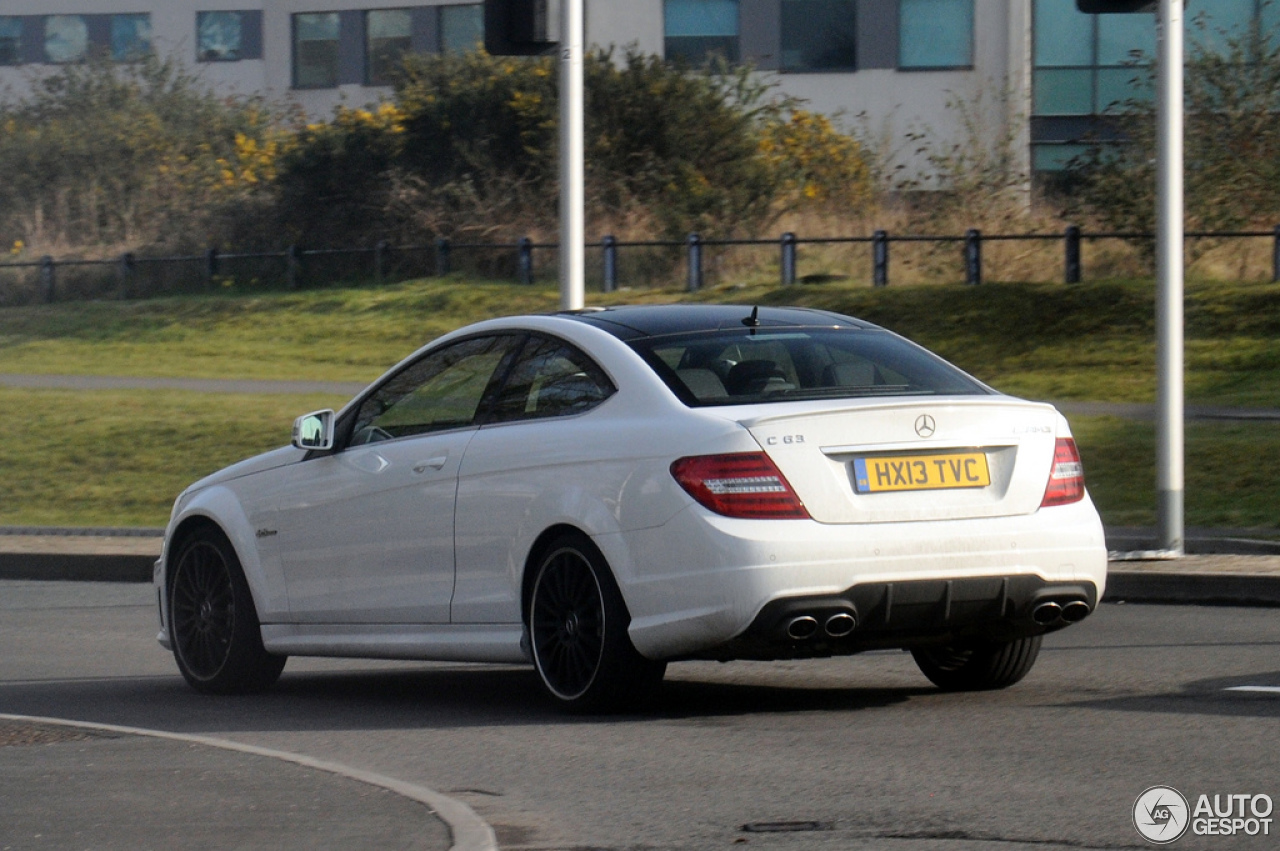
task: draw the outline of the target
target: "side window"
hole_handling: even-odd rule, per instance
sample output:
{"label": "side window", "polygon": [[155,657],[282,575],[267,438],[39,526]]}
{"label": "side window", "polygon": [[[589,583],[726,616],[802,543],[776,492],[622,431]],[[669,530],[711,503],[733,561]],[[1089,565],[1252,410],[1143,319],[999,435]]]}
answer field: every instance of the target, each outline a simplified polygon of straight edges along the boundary
{"label": "side window", "polygon": [[899,67],[923,69],[966,68],[973,67],[974,0],[899,0]]}
{"label": "side window", "polygon": [[496,422],[572,415],[590,410],[611,396],[615,391],[613,384],[598,366],[577,348],[557,339],[534,336],[526,343],[498,397],[493,418]]}
{"label": "side window", "polygon": [[350,446],[472,425],[486,392],[496,372],[519,338],[513,335],[470,339],[428,354],[389,379],[362,403],[356,414]]}

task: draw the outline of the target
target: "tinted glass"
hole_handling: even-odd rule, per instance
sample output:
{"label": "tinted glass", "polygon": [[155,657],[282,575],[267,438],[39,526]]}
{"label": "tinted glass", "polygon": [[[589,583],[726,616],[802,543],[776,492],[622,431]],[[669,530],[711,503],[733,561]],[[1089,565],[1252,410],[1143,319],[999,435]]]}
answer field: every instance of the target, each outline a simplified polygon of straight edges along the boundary
{"label": "tinted glass", "polygon": [[242,56],[243,26],[242,13],[233,11],[199,12],[197,18],[197,54],[199,61],[238,61]]}
{"label": "tinted glass", "polygon": [[560,340],[536,336],[530,338],[521,351],[511,372],[499,394],[491,420],[504,421],[573,415],[587,411],[609,398],[615,391],[613,384],[599,367],[578,349]]}
{"label": "tinted glass", "polygon": [[19,65],[21,61],[22,19],[17,17],[0,17],[0,65]]}
{"label": "tinted glass", "polygon": [[852,69],[856,67],[856,40],[855,17],[856,3],[852,0],[782,0],[781,17],[782,69],[790,70]]}
{"label": "tinted glass", "polygon": [[677,395],[689,405],[698,406],[776,402],[812,399],[923,395],[972,395],[988,393],[982,386],[951,365],[902,338],[882,330],[815,329],[755,332],[738,329],[636,341],[632,344]]}
{"label": "tinted glass", "polygon": [[366,12],[366,84],[371,85],[387,85],[391,83],[393,75],[403,55],[411,49],[412,25],[410,10],[405,9],[375,10]]}
{"label": "tinted glass", "polygon": [[899,61],[900,67],[937,68],[972,66],[974,0],[900,0],[900,42]]}
{"label": "tinted glass", "polygon": [[112,15],[111,20],[111,55],[115,61],[135,61],[144,57],[151,50],[151,24],[149,14],[128,14],[126,15]]}
{"label": "tinted glass", "polygon": [[1091,69],[1039,69],[1034,72],[1033,110],[1036,115],[1080,115],[1093,113],[1093,91],[1094,75]]}
{"label": "tinted glass", "polygon": [[443,51],[457,53],[474,51],[483,45],[484,38],[483,15],[483,5],[444,6],[440,7],[440,23],[441,47]]}
{"label": "tinted glass", "polygon": [[1248,35],[1255,12],[1255,0],[1214,0],[1210,3],[1192,4],[1187,10],[1187,16],[1190,20],[1187,30],[1189,50],[1201,49],[1218,53],[1227,52],[1230,41],[1243,42]]}
{"label": "tinted glass", "polygon": [[1098,65],[1126,65],[1139,61],[1148,63],[1154,61],[1156,54],[1156,30],[1155,15],[1146,13],[1130,13],[1126,14],[1109,14],[1097,16],[1098,36]]}
{"label": "tinted glass", "polygon": [[1269,36],[1273,45],[1280,40],[1280,2],[1272,1],[1266,2],[1261,6],[1260,17],[1260,26],[1263,33]]}
{"label": "tinted glass", "polygon": [[1156,95],[1146,68],[1115,68],[1113,69],[1099,69],[1097,76],[1098,94],[1097,98],[1098,112],[1121,112],[1126,110],[1130,101],[1149,102]]}
{"label": "tinted glass", "polygon": [[339,13],[294,14],[294,86],[300,88],[336,87],[338,81]]}
{"label": "tinted glass", "polygon": [[668,60],[680,60],[693,64],[700,64],[712,55],[718,55],[729,60],[737,60],[739,31],[738,0],[664,0],[664,17],[665,55]]}
{"label": "tinted glass", "polygon": [[1036,145],[1032,147],[1033,167],[1036,171],[1045,171],[1054,172],[1066,170],[1073,160],[1086,154],[1090,151],[1090,146],[1075,144],[1049,144],[1047,145]]}
{"label": "tinted glass", "polygon": [[46,61],[50,63],[63,63],[80,61],[86,57],[88,46],[88,26],[82,15],[54,15],[44,18],[45,32],[44,51]]}
{"label": "tinted glass", "polygon": [[1075,0],[1036,0],[1034,8],[1034,61],[1036,66],[1088,66],[1093,64],[1093,17],[1077,11]]}
{"label": "tinted glass", "polygon": [[405,368],[384,383],[362,402],[356,414],[350,444],[355,445],[472,425],[495,372],[519,339],[513,336],[478,338],[461,342],[431,353]]}

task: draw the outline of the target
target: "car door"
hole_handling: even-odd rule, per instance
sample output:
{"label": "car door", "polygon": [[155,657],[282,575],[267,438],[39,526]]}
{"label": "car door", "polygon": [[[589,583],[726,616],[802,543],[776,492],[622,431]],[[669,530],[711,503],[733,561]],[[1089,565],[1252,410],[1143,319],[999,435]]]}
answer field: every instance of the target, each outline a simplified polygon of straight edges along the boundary
{"label": "car door", "polygon": [[461,457],[476,428],[476,415],[500,367],[520,339],[518,335],[491,335],[467,339],[427,353],[388,378],[342,418],[337,451],[299,463],[276,489],[273,545],[285,582],[290,619],[295,622],[368,623],[447,623],[454,581],[454,516],[457,476]]}
{"label": "car door", "polygon": [[590,423],[590,414],[617,391],[607,374],[581,350],[558,338],[531,335],[515,360],[501,389],[496,393],[485,422],[470,442],[459,478],[455,534],[458,569],[451,619],[452,623],[514,623],[520,621],[519,592],[526,546],[544,529],[550,502],[577,491],[584,481],[610,480],[619,470],[609,462],[619,451],[613,438]]}

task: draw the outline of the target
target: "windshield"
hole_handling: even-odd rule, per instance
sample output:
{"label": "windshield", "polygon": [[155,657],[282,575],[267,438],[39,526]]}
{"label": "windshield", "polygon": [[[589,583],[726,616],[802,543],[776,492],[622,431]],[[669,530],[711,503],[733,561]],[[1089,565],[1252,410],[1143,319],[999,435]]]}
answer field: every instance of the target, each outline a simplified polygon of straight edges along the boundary
{"label": "windshield", "polygon": [[921,395],[984,395],[991,392],[958,369],[907,340],[884,330],[840,328],[753,330],[744,328],[640,339],[631,344],[676,394],[689,406],[733,405],[810,399]]}

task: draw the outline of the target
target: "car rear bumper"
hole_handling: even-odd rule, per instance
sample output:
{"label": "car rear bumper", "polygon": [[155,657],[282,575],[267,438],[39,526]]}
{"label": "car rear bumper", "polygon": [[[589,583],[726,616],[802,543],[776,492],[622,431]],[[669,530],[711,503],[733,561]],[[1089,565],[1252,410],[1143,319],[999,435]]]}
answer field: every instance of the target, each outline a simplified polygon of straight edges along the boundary
{"label": "car rear bumper", "polygon": [[[1105,590],[1107,560],[1102,526],[1088,497],[1080,502],[1013,517],[907,523],[833,525],[803,520],[750,521],[719,517],[694,506],[659,528],[597,539],[616,572],[632,618],[630,635],[637,649],[649,658],[780,658],[838,653],[978,636],[1014,637],[1051,631],[1068,623],[1059,616],[1042,623],[1033,615],[1041,602],[1083,602],[1091,612]],[[807,615],[818,621],[817,639],[790,642],[779,639],[778,624]],[[847,635],[822,637],[828,617],[844,612],[856,623]]]}

